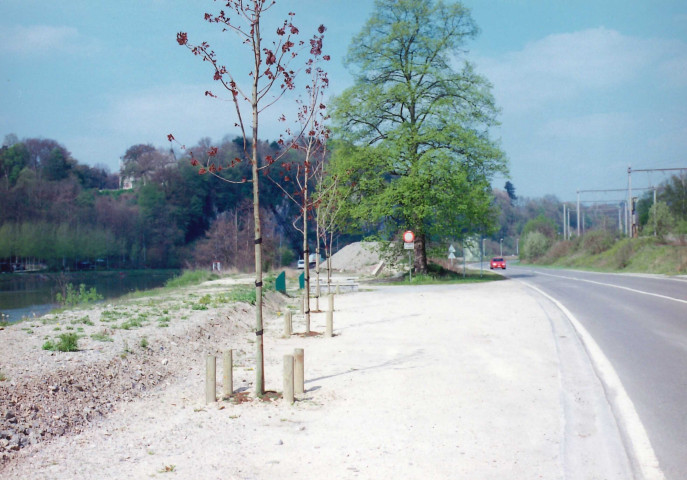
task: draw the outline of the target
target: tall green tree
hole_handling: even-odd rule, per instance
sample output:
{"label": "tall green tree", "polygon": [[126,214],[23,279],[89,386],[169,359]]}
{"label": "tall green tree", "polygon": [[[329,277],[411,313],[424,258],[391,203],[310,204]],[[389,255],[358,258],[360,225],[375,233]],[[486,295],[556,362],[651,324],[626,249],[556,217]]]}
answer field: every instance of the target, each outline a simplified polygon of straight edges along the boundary
{"label": "tall green tree", "polygon": [[507,171],[505,155],[490,137],[489,129],[497,124],[497,112],[488,81],[478,74],[464,56],[466,42],[477,34],[478,29],[466,8],[459,3],[427,0],[376,0],[374,13],[350,45],[346,61],[355,76],[355,83],[335,100],[333,116],[337,133],[351,145],[336,155],[337,170],[348,174],[348,184],[358,186],[351,199],[350,215],[360,221],[383,221],[386,228],[411,229],[415,232],[415,268],[423,273],[427,268],[426,244],[429,237],[435,235],[454,235],[473,224],[489,230],[493,213],[489,207],[491,191],[489,184],[494,173]]}

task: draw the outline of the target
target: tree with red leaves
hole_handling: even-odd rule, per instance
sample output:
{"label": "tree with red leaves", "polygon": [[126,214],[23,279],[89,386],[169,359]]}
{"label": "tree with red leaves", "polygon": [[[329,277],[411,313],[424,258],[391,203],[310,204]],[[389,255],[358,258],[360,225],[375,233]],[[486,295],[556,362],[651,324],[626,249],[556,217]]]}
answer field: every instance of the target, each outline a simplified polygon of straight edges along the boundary
{"label": "tree with red leaves", "polygon": [[[312,182],[321,177],[327,153],[327,142],[331,132],[325,122],[329,119],[323,97],[329,83],[326,71],[321,67],[321,62],[329,61],[329,56],[322,56],[325,27],[321,24],[317,33],[310,41],[310,58],[306,64],[305,73],[310,75],[310,81],[306,86],[306,98],[298,101],[298,117],[299,133],[292,137],[291,149],[302,153],[301,158],[284,164],[281,181],[274,181],[289,198],[299,205],[300,215],[294,222],[294,227],[303,234],[303,244],[305,303],[304,307],[306,330],[306,334],[310,334],[310,273],[308,223],[313,217],[315,206],[310,190]],[[318,255],[316,266],[319,282],[319,242],[316,251]],[[319,290],[315,298],[319,301]],[[293,188],[287,188],[290,182]],[[320,310],[318,304],[315,310]],[[293,133],[287,129],[288,134]]]}
{"label": "tree with red leaves", "polygon": [[[240,129],[244,139],[243,158],[236,158],[228,165],[220,165],[216,160],[217,149],[211,148],[198,157],[191,152],[191,163],[199,168],[200,175],[208,173],[224,181],[233,182],[222,175],[222,171],[244,161],[250,162],[253,195],[254,240],[256,304],[256,378],[255,387],[256,395],[261,396],[265,391],[263,346],[262,289],[263,272],[262,267],[262,241],[260,211],[259,175],[280,160],[290,149],[282,137],[278,143],[285,147],[278,157],[267,156],[261,164],[258,155],[258,139],[260,115],[269,107],[273,105],[287,92],[295,89],[294,79],[297,72],[291,67],[298,55],[298,48],[303,46],[306,42],[296,40],[300,30],[292,23],[294,13],[289,13],[288,18],[276,29],[274,39],[268,43],[264,41],[261,27],[263,15],[275,5],[276,1],[258,0],[224,0],[226,9],[216,14],[205,13],[205,20],[237,35],[242,43],[252,54],[252,62],[249,74],[250,82],[245,88],[236,81],[235,70],[219,61],[215,52],[207,42],[196,44],[190,42],[186,32],[177,33],[177,42],[210,65],[213,78],[229,94],[235,108],[236,120],[235,126]],[[311,54],[321,47],[321,31],[318,44],[311,45]],[[242,109],[245,104],[250,110],[250,122]],[[212,91],[206,91],[204,95],[216,98],[220,96]],[[173,135],[168,135],[169,141],[176,141]],[[293,138],[300,138],[302,131]],[[249,181],[244,178],[236,183]]]}

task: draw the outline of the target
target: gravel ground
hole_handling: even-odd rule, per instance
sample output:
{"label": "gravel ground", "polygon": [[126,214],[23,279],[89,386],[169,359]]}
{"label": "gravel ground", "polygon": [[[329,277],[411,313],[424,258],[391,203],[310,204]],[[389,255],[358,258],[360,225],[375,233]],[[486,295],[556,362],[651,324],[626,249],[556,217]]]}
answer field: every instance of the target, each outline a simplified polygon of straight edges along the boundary
{"label": "gravel ground", "polygon": [[[67,311],[29,320],[0,329],[0,371],[4,380],[0,384],[0,466],[22,457],[26,447],[39,445],[58,437],[77,434],[91,427],[126,403],[153,396],[179,379],[205,353],[220,355],[224,345],[233,344],[235,364],[241,365],[252,361],[253,349],[250,335],[254,322],[254,308],[248,304],[232,302],[226,291],[236,287],[236,280],[228,278],[185,290],[175,295],[163,294]],[[79,334],[78,352],[49,351],[42,348],[47,340],[57,344],[59,334]],[[266,298],[267,312],[276,312],[287,298],[272,292]],[[240,382],[249,382],[246,375]]]}
{"label": "gravel ground", "polygon": [[[147,478],[216,479],[329,478],[335,479],[518,478],[631,478],[628,462],[603,390],[585,352],[573,333],[553,326],[565,321],[556,309],[521,283],[509,281],[464,285],[362,287],[358,292],[335,296],[334,338],[323,337],[326,313],[313,314],[311,335],[305,336],[303,315],[294,315],[293,336],[283,336],[284,308],[297,311],[297,297],[270,292],[265,298],[265,375],[268,394],[263,400],[254,397],[254,308],[236,300],[251,287],[227,278],[173,294],[165,293],[34,319],[0,331],[0,370],[5,378],[0,384],[0,478],[49,480]],[[233,396],[205,404],[205,357],[234,349]],[[292,406],[279,397],[283,386],[283,356],[297,348],[305,349],[305,391]],[[70,328],[82,335],[79,352],[61,353],[42,350],[43,343]],[[574,341],[565,359],[561,343]],[[221,392],[221,360],[218,364],[217,392]],[[495,298],[508,309],[490,309]],[[294,283],[297,272],[286,273]]]}

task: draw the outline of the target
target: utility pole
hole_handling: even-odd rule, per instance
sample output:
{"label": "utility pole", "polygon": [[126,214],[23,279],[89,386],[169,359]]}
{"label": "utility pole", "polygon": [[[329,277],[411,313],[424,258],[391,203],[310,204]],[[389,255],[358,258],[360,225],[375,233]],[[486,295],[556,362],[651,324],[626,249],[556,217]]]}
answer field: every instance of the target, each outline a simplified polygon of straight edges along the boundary
{"label": "utility pole", "polygon": [[576,209],[578,222],[577,223],[577,236],[579,237],[581,233],[580,230],[580,221],[579,223],[580,215],[580,192],[578,189],[577,194],[577,211]]}
{"label": "utility pole", "polygon": [[567,240],[567,220],[566,209],[566,205],[564,202],[563,207],[563,239],[566,240]]}

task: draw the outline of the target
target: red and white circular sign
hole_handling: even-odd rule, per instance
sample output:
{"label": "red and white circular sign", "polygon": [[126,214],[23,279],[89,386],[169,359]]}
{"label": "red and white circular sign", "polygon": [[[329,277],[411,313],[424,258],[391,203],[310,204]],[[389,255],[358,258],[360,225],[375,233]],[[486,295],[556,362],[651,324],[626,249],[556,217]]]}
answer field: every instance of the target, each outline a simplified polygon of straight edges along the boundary
{"label": "red and white circular sign", "polygon": [[408,230],[409,231],[405,231],[403,235],[403,239],[405,243],[413,243],[414,241],[414,234],[412,231]]}

